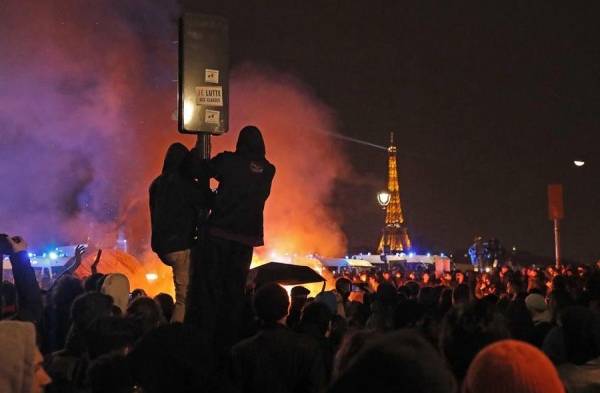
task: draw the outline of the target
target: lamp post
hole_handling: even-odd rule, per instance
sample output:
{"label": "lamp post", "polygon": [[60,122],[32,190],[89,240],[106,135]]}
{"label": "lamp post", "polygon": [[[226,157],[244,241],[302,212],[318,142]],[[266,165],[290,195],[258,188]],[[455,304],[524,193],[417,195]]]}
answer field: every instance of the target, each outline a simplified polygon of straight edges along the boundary
{"label": "lamp post", "polygon": [[[384,211],[389,204],[391,199],[391,195],[389,191],[386,190],[378,192],[377,197],[377,201]],[[389,252],[389,247],[384,245],[382,252],[381,258],[385,265],[389,271],[389,264],[387,259],[387,255]],[[383,227],[383,239],[385,239],[386,227]]]}

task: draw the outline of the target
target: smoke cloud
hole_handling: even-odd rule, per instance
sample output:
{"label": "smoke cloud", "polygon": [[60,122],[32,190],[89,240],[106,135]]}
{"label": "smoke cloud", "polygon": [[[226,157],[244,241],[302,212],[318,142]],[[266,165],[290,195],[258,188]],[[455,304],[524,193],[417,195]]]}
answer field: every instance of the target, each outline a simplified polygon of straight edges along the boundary
{"label": "smoke cloud", "polygon": [[[160,171],[164,154],[169,144],[178,141],[193,146],[194,137],[178,135],[172,116],[175,109],[177,68],[176,26],[178,10],[171,1],[104,1],[100,2],[62,1],[24,2],[10,0],[0,6],[0,175],[3,188],[0,194],[0,231],[23,235],[36,247],[86,241],[108,248],[114,244],[119,228],[123,229],[135,252],[141,255],[148,247],[150,233],[147,194],[148,185]],[[277,166],[277,173],[265,214],[266,248],[289,252],[316,252],[331,256],[345,251],[345,239],[330,201],[334,183],[348,172],[347,163],[335,140],[326,132],[335,132],[335,116],[301,81],[252,64],[235,68],[231,75],[230,134],[213,138],[213,153],[234,148],[238,130],[246,124],[256,124],[263,132],[267,147],[267,158]]]}

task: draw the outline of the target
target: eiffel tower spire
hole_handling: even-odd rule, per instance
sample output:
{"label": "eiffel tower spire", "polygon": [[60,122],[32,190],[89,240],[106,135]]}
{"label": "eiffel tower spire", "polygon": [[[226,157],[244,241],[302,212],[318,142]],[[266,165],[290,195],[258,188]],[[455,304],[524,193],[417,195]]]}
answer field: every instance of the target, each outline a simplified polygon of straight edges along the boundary
{"label": "eiffel tower spire", "polygon": [[379,243],[378,250],[380,253],[385,251],[394,252],[408,251],[411,247],[408,231],[404,220],[400,197],[399,188],[397,164],[397,148],[394,143],[394,136],[392,131],[388,151],[388,191],[390,194],[390,201],[386,208],[386,214],[385,225],[381,239]]}

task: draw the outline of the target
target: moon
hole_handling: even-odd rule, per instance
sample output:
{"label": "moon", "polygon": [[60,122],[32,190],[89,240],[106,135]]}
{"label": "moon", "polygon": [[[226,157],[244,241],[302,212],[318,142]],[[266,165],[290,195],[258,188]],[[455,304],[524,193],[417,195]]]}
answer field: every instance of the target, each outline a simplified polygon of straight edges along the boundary
{"label": "moon", "polygon": [[581,160],[574,160],[573,162],[577,167],[581,167],[585,165],[585,162]]}

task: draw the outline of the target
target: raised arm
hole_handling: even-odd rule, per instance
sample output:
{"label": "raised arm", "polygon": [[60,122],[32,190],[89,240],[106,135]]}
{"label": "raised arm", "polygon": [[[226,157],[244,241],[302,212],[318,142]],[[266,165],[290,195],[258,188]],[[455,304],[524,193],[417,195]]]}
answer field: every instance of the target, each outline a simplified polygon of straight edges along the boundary
{"label": "raised arm", "polygon": [[91,266],[91,273],[94,274],[98,273],[97,268],[98,265],[100,261],[102,253],[102,249],[99,249],[98,251],[95,259]]}
{"label": "raised arm", "polygon": [[29,321],[38,324],[41,319],[42,313],[42,299],[41,292],[27,253],[27,243],[20,237],[8,237],[8,242],[11,248],[10,258],[16,291],[17,291],[18,300],[17,319],[23,321]]}

